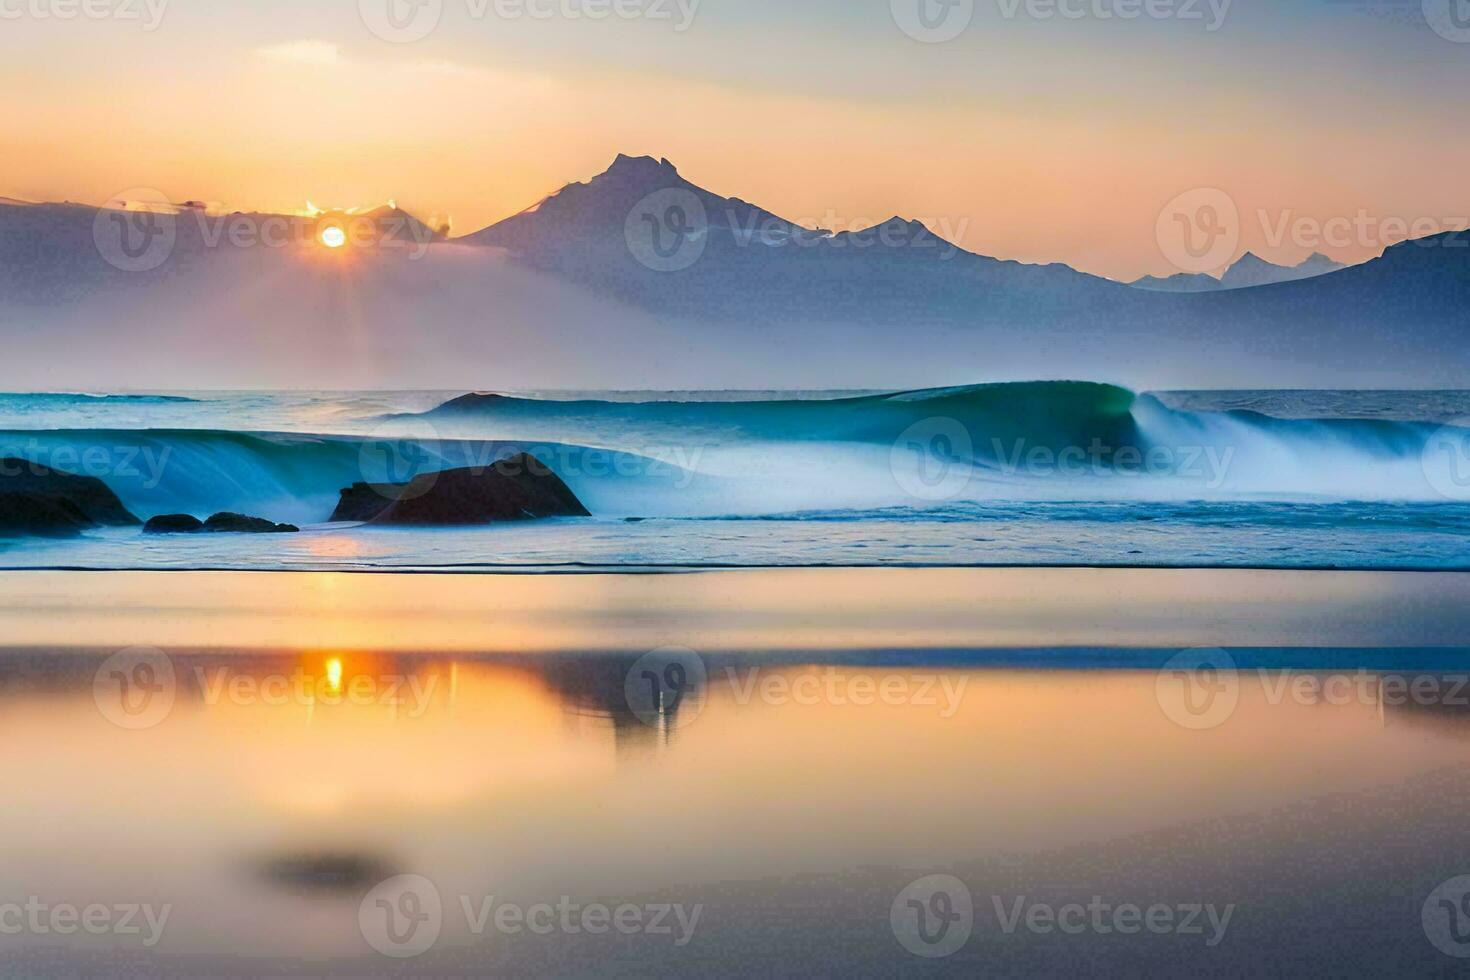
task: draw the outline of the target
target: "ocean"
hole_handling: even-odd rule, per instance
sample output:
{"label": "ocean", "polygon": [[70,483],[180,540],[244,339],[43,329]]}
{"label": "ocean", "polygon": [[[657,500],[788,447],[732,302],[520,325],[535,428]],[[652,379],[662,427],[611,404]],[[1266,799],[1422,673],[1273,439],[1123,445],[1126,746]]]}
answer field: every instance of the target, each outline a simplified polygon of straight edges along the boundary
{"label": "ocean", "polygon": [[[133,528],[101,529],[71,539],[0,540],[0,568],[109,569],[555,571],[792,566],[1074,566],[1470,569],[1470,391],[1247,391],[1134,393],[1111,385],[1040,381],[905,392],[465,392],[461,391],[16,393],[0,395],[0,455],[103,479],[136,516],[233,511],[301,525],[301,535],[152,536]],[[397,482],[448,467],[485,466],[518,451],[530,451],[559,473],[594,516],[469,528],[404,529],[328,523],[340,491],[356,481]]]}

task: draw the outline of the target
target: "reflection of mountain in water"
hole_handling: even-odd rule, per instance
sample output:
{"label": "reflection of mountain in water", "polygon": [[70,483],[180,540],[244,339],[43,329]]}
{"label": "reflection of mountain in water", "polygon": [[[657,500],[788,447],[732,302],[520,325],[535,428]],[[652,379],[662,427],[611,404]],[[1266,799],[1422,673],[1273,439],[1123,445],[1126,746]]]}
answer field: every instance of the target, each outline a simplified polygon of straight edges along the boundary
{"label": "reflection of mountain in water", "polygon": [[536,669],[541,681],[574,713],[607,720],[619,747],[672,744],[681,726],[701,709],[709,693],[703,678],[691,678],[687,686],[658,710],[650,710],[629,695],[629,683],[639,683],[636,673],[639,656],[610,654],[605,656],[579,656],[536,658]]}
{"label": "reflection of mountain in water", "polygon": [[1433,729],[1438,733],[1470,738],[1470,671],[1454,674],[1425,674],[1413,673],[1381,675],[1378,690],[1381,715],[1386,726],[1400,724]]}
{"label": "reflection of mountain in water", "polygon": [[[753,658],[728,654],[694,655],[689,669],[678,672],[681,685],[654,704],[642,686],[650,681],[646,654],[612,653],[497,655],[463,657],[319,651],[288,653],[181,651],[142,653],[160,660],[149,679],[170,677],[174,703],[205,711],[286,707],[311,720],[336,711],[372,711],[375,718],[393,723],[432,720],[454,723],[478,710],[501,711],[497,698],[534,696],[538,690],[571,718],[592,720],[621,750],[671,745],[717,696],[723,705],[748,705],[732,687],[757,665],[776,672],[792,668],[831,666],[856,670],[948,671],[1061,669],[1151,671],[1165,662],[1158,650],[995,650],[810,651]],[[1334,706],[1347,690],[1353,704],[1375,705],[1384,724],[1423,726],[1470,736],[1470,655],[1440,651],[1441,670],[1359,671],[1363,666],[1413,658],[1411,651],[1350,651],[1335,659],[1323,651],[1238,652],[1241,671],[1306,672],[1319,678],[1345,678],[1351,687],[1322,688],[1321,704]],[[100,709],[110,690],[112,650],[0,650],[0,703],[57,699],[96,701]]]}

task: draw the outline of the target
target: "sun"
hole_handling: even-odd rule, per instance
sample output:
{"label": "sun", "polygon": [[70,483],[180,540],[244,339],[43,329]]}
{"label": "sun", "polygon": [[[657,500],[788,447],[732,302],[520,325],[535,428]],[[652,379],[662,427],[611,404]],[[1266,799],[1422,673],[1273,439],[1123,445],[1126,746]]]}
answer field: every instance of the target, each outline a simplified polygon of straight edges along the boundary
{"label": "sun", "polygon": [[341,228],[336,226],[328,226],[320,232],[319,237],[322,244],[331,249],[337,249],[342,247],[346,244],[347,238],[345,231]]}

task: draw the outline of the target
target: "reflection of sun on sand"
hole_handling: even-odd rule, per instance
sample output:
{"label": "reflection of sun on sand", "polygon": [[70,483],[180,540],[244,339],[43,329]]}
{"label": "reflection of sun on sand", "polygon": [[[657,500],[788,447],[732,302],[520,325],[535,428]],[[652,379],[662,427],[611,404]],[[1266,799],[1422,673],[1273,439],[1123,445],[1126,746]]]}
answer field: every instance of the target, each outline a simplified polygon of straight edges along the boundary
{"label": "reflection of sun on sand", "polygon": [[[319,697],[279,704],[190,690],[157,728],[124,733],[96,711],[90,669],[68,670],[64,650],[30,656],[26,676],[66,678],[43,694],[0,684],[0,709],[10,748],[10,807],[0,809],[0,831],[11,844],[8,879],[35,888],[83,873],[98,901],[133,901],[157,888],[180,909],[161,954],[355,956],[362,946],[352,913],[360,893],[391,873],[425,874],[448,896],[635,896],[656,888],[738,919],[744,904],[793,925],[793,942],[809,942],[836,914],[864,923],[923,868],[950,868],[989,894],[1021,895],[1032,885],[1146,900],[1171,895],[1169,869],[1186,899],[1240,902],[1240,949],[1274,902],[1320,910],[1322,888],[1300,884],[1303,875],[1376,873],[1361,890],[1390,902],[1413,876],[1437,869],[1466,837],[1454,808],[1465,784],[1466,741],[1416,726],[1382,728],[1369,705],[1272,701],[1253,673],[1243,676],[1240,709],[1216,732],[1191,731],[1173,722],[1156,702],[1155,671],[965,669],[947,653],[865,655],[853,666],[841,654],[783,658],[710,657],[708,700],[697,720],[654,751],[621,753],[615,726],[592,724],[596,709],[617,710],[625,667],[638,657],[534,654],[480,659],[320,648],[276,653],[177,654],[185,685],[223,669],[256,682],[300,672]],[[953,714],[923,702],[865,707],[839,699],[810,704],[743,695],[744,671],[758,663],[769,678],[835,671],[851,680],[941,673],[968,681]],[[432,694],[424,712],[374,703],[333,703],[332,688],[401,675]],[[299,889],[346,876],[355,882],[303,902]],[[504,956],[517,937],[491,934],[492,956]]]}
{"label": "reflection of sun on sand", "polygon": [[343,666],[341,657],[331,657],[326,664],[326,679],[329,690],[335,694],[341,694],[343,687]]}
{"label": "reflection of sun on sand", "polygon": [[0,611],[12,646],[131,646],[469,652],[644,651],[674,643],[700,650],[1169,646],[1463,646],[1470,577],[1455,574],[1201,570],[1046,569],[764,569],[675,575],[491,575],[17,572],[0,574]]}
{"label": "reflection of sun on sand", "polygon": [[[371,825],[396,813],[443,809],[551,778],[575,783],[610,773],[615,761],[614,733],[608,724],[576,724],[555,681],[523,666],[372,653],[192,653],[175,651],[179,695],[166,719],[117,750],[166,753],[173,761],[168,774],[157,774],[168,785],[215,786],[210,793],[193,798],[191,808],[213,814],[230,797],[293,819],[331,823],[355,812],[354,821]],[[101,734],[88,680],[84,677],[74,702],[77,751]],[[185,746],[229,746],[230,764],[222,769],[212,751]],[[351,824],[337,824],[334,829],[347,834]]]}

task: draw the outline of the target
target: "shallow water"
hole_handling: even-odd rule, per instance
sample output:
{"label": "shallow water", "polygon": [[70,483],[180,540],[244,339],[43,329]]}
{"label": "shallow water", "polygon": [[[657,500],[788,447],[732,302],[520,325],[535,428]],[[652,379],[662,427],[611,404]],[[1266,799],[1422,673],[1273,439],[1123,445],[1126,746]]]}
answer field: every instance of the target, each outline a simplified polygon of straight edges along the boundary
{"label": "shallow water", "polygon": [[558,520],[473,528],[424,529],[347,526],[306,527],[300,535],[225,535],[158,537],[132,529],[101,529],[74,540],[33,540],[0,546],[0,568],[326,570],[374,571],[412,569],[490,572],[534,568],[564,571],[622,567],[937,566],[1067,566],[1470,569],[1470,505],[1299,504],[1239,503],[1209,505],[1029,503],[923,511],[821,512],[763,518],[607,519]]}
{"label": "shallow water", "polygon": [[[11,573],[0,578],[9,647],[0,657],[8,798],[0,817],[7,852],[0,904],[143,906],[168,917],[156,934],[30,932],[5,937],[0,964],[10,972],[90,972],[92,963],[149,974],[460,973],[602,975],[785,973],[888,975],[900,969],[1051,974],[1084,957],[1090,968],[1223,974],[1438,971],[1455,962],[1435,947],[1433,890],[1470,869],[1462,803],[1470,789],[1470,578],[1461,575],[1033,570],[813,570],[551,577]],[[1060,909],[1074,903],[1231,909],[1224,927],[1135,934],[1004,926],[1015,901]],[[967,939],[940,959],[903,917],[910,886],[935,873],[974,907]],[[639,909],[640,928],[596,934],[580,927],[586,907]],[[437,937],[388,929],[385,908],[428,915]],[[670,910],[667,933],[644,927],[662,906]]]}

